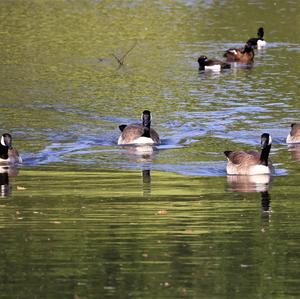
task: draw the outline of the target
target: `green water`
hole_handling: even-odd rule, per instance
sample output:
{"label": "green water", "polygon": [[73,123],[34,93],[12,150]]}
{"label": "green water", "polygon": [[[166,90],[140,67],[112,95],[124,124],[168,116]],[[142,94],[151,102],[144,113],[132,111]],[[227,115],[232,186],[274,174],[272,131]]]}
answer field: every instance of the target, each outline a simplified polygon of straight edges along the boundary
{"label": "green water", "polygon": [[[299,121],[300,51],[300,1],[252,1],[248,3],[241,1],[35,1],[0,1],[0,52],[1,56],[0,89],[0,129],[11,133],[25,164],[17,169],[1,170],[0,225],[0,298],[274,298],[298,298],[300,294],[299,197],[300,147],[288,148],[285,142],[291,122]],[[254,183],[247,178],[226,177],[224,149],[258,149],[260,134],[268,131],[273,137],[271,156],[277,172],[270,182]],[[247,39],[255,36],[258,26],[264,26],[268,48],[256,53],[253,68],[237,66],[223,73],[198,73],[197,59],[201,54],[221,59],[225,49],[242,45]],[[147,108],[153,112],[153,125],[160,134],[163,143],[152,154],[140,153],[132,148],[117,147],[118,125],[139,120],[141,112]],[[128,52],[122,66],[116,61]]]}

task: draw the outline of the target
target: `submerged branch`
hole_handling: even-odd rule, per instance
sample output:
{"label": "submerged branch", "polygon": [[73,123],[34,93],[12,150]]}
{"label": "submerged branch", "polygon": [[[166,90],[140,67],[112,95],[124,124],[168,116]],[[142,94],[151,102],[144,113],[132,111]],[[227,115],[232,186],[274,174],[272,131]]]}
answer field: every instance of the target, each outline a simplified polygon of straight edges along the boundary
{"label": "submerged branch", "polygon": [[124,63],[124,61],[120,59],[113,53],[111,55],[115,58],[120,65],[123,65]]}
{"label": "submerged branch", "polygon": [[132,50],[136,47],[137,43],[136,41],[135,43],[121,58],[117,57],[114,53],[110,54],[116,59],[120,66],[124,65],[125,58],[127,57]]}

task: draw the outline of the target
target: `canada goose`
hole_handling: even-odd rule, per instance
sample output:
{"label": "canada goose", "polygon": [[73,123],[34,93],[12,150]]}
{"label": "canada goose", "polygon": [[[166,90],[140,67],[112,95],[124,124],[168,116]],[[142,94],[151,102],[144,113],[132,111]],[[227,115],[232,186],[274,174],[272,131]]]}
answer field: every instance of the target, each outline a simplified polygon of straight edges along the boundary
{"label": "canada goose", "polygon": [[118,144],[120,145],[127,144],[158,144],[160,143],[160,139],[158,133],[152,128],[150,128],[151,124],[151,112],[148,110],[144,110],[141,117],[142,121],[142,124],[120,125],[119,128],[122,133],[121,134],[118,140]]}
{"label": "canada goose", "polygon": [[263,37],[264,37],[264,31],[263,27],[260,27],[257,32],[258,38],[251,38],[246,42],[252,45],[253,47],[257,47],[257,49],[260,49],[266,46],[266,42]]}
{"label": "canada goose", "polygon": [[300,143],[300,123],[292,123],[291,126],[291,130],[286,139],[286,142],[289,143]]}
{"label": "canada goose", "polygon": [[199,66],[199,70],[208,70],[219,71],[222,69],[227,69],[231,67],[231,65],[222,61],[213,59],[209,59],[205,56],[200,56],[198,59]]}
{"label": "canada goose", "polygon": [[272,162],[268,159],[272,143],[272,137],[267,133],[261,134],[261,152],[253,151],[225,151],[224,153],[228,160],[227,169],[227,174],[234,175],[232,174],[243,175],[272,174],[273,170]]}
{"label": "canada goose", "polygon": [[227,62],[239,62],[248,63],[253,62],[254,58],[254,52],[253,48],[250,43],[246,43],[244,47],[242,48],[231,48],[227,50],[224,54],[224,58],[225,56],[227,60]]}
{"label": "canada goose", "polygon": [[11,164],[22,163],[22,160],[17,151],[12,145],[12,138],[10,134],[6,133],[1,136],[0,147],[0,163],[3,164]]}

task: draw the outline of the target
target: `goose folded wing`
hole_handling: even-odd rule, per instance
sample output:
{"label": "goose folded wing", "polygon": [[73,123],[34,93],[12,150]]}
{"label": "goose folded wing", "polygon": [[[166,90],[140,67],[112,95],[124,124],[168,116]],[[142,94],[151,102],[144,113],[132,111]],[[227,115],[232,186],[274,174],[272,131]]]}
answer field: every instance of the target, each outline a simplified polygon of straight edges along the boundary
{"label": "goose folded wing", "polygon": [[260,159],[260,153],[259,153],[255,151],[239,151],[235,152],[232,152],[228,155],[228,159],[234,164],[238,165],[241,164],[245,164],[250,165],[259,163]]}
{"label": "goose folded wing", "polygon": [[158,144],[159,142],[160,144],[160,139],[158,134],[154,129],[150,128],[150,137],[154,142]]}
{"label": "goose folded wing", "polygon": [[122,132],[122,137],[124,141],[129,142],[134,140],[142,136],[143,136],[144,132],[144,127],[141,125],[136,124],[132,124],[125,127]]}

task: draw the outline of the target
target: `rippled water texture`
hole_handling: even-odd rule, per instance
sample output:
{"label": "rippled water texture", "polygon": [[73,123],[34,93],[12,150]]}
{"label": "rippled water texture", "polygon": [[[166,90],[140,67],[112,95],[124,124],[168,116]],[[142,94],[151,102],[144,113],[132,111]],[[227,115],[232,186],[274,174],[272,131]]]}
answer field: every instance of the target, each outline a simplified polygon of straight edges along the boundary
{"label": "rippled water texture", "polygon": [[[0,88],[1,134],[8,130],[13,136],[15,145],[22,154],[24,165],[18,168],[0,168],[0,298],[275,298],[296,298],[300,297],[299,268],[299,197],[300,147],[287,147],[285,140],[292,122],[300,121],[299,99],[300,73],[300,1],[294,1],[123,1],[0,1],[0,51],[1,57]],[[226,176],[224,150],[258,149],[262,132],[269,132],[273,138],[271,157],[276,169],[275,177],[244,177]],[[201,55],[221,59],[225,50],[232,47],[241,47],[249,37],[255,37],[259,26],[264,26],[267,49],[256,51],[254,65],[236,65],[223,72],[198,72],[197,58]],[[152,150],[117,146],[120,124],[138,122],[143,109],[151,109],[153,117],[152,125],[160,134],[163,143]]]}

